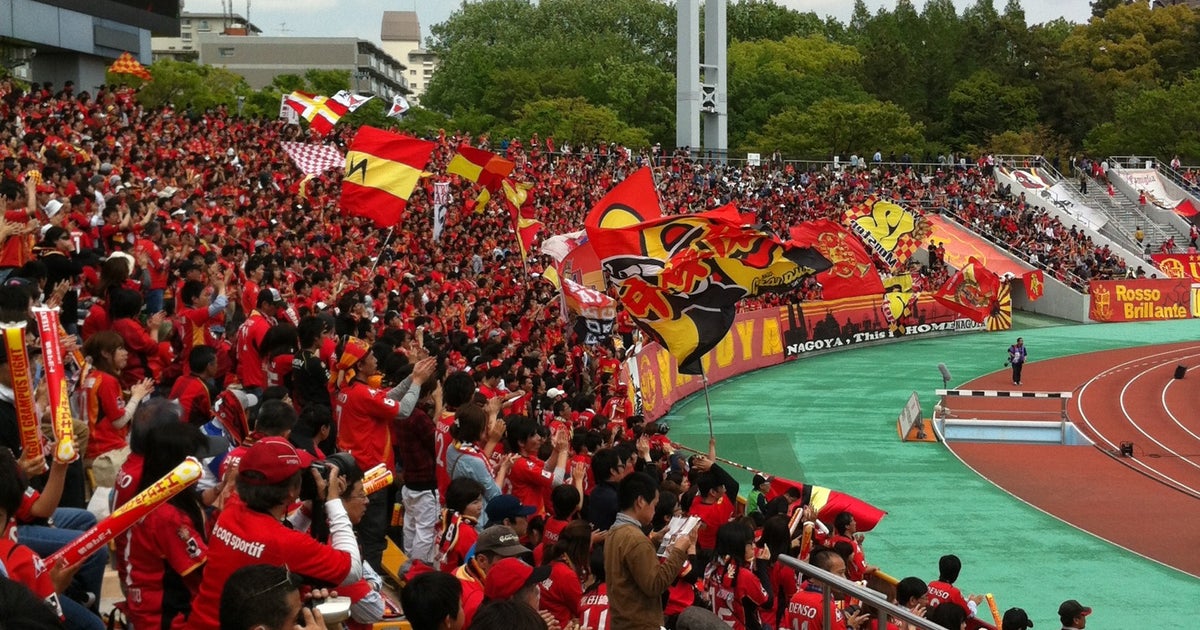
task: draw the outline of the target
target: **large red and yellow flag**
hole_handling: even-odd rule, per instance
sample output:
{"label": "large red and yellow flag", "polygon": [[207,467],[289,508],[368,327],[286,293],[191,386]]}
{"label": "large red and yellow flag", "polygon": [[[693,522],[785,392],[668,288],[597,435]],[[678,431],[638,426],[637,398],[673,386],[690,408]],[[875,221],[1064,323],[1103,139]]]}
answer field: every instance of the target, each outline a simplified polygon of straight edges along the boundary
{"label": "large red and yellow flag", "polygon": [[487,151],[461,144],[447,166],[446,172],[459,175],[480,185],[482,189],[477,198],[476,213],[482,213],[491,197],[491,194],[501,189],[503,181],[515,169],[515,164]]}
{"label": "large red and yellow flag", "polygon": [[695,214],[663,216],[650,170],[643,168],[632,175],[607,194],[589,213],[585,223],[590,243],[626,309],[644,331],[661,344],[676,358],[681,374],[700,374],[700,358],[723,338],[732,324],[738,300],[766,292],[787,290],[803,278],[828,268],[831,263],[813,249],[790,246],[765,229],[749,226],[733,205]]}
{"label": "large red and yellow flag", "polygon": [[533,241],[538,231],[543,227],[543,223],[534,219],[534,209],[531,198],[528,193],[534,186],[530,183],[513,183],[508,180],[503,180],[502,185],[504,197],[512,215],[522,260],[526,260]]}
{"label": "large red and yellow flag", "polygon": [[996,307],[1001,285],[1001,279],[973,257],[933,294],[933,299],[950,309],[982,324]]}
{"label": "large red and yellow flag", "polygon": [[859,205],[849,209],[843,214],[843,219],[853,233],[857,234],[887,268],[895,272],[900,272],[911,257],[929,235],[931,230],[929,223],[919,211],[905,208],[893,202],[871,198]]}
{"label": "large red and yellow flag", "polygon": [[828,300],[865,295],[882,295],[884,288],[880,276],[870,256],[858,237],[842,226],[826,218],[807,222],[790,228],[791,244],[813,248],[832,263],[832,267],[816,275],[816,279],[822,286],[822,298]]}
{"label": "large red and yellow flag", "polygon": [[358,130],[346,156],[340,205],[351,215],[370,218],[378,228],[391,228],[399,223],[409,198],[437,144],[367,126],[363,126]]}
{"label": "large red and yellow flag", "polygon": [[768,501],[782,495],[790,488],[796,488],[801,496],[798,502],[800,506],[812,506],[819,520],[832,527],[835,518],[842,512],[849,512],[854,518],[857,530],[865,532],[871,530],[880,522],[887,512],[851,495],[827,488],[793,481],[780,477],[773,477],[767,495]]}
{"label": "large red and yellow flag", "polygon": [[137,77],[145,81],[152,81],[153,77],[146,67],[134,58],[130,52],[123,52],[107,70],[111,74],[129,74]]}

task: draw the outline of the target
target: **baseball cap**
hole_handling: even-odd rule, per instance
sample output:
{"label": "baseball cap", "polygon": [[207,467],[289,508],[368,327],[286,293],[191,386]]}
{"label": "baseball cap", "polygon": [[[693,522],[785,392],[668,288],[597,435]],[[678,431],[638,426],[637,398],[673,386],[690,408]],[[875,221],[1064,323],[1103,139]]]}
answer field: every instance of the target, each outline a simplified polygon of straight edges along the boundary
{"label": "baseball cap", "polygon": [[1067,600],[1062,603],[1059,608],[1058,613],[1060,617],[1072,619],[1081,615],[1086,616],[1091,614],[1092,610],[1090,607],[1086,607],[1082,605],[1076,600]]}
{"label": "baseball cap", "polygon": [[278,305],[287,304],[278,290],[274,288],[267,288],[262,291],[259,296],[258,303],[261,304],[268,302]]}
{"label": "baseball cap", "polygon": [[484,595],[487,600],[505,600],[513,597],[522,589],[528,586],[536,584],[550,577],[551,569],[550,565],[543,565],[535,568],[516,558],[505,558],[500,560],[489,569],[484,582]]}
{"label": "baseball cap", "polygon": [[1002,630],[1021,630],[1033,627],[1034,623],[1030,620],[1027,614],[1023,609],[1014,607],[1007,610],[1004,614],[1002,624]]}
{"label": "baseball cap", "polygon": [[565,395],[565,390],[555,387],[547,390],[546,394],[549,398],[556,399],[564,395]]}
{"label": "baseball cap", "polygon": [[58,213],[63,207],[63,203],[57,200],[50,200],[46,205],[44,210],[47,217],[52,217]]}
{"label": "baseball cap", "polygon": [[504,494],[497,496],[489,501],[485,510],[489,523],[501,523],[506,519],[514,519],[518,517],[527,517],[538,511],[535,507],[524,505],[516,496]]}
{"label": "baseball cap", "polygon": [[769,481],[769,478],[759,473],[760,474],[755,474],[752,480],[752,485],[757,488],[759,486]]}
{"label": "baseball cap", "polygon": [[526,553],[530,553],[530,549],[520,544],[519,537],[512,528],[502,525],[492,525],[479,534],[475,546],[476,553],[489,552],[502,557],[513,557]]}
{"label": "baseball cap", "polygon": [[311,464],[311,456],[306,459],[285,439],[278,437],[267,437],[253,444],[242,457],[239,466],[239,480],[250,485],[272,485],[281,483]]}

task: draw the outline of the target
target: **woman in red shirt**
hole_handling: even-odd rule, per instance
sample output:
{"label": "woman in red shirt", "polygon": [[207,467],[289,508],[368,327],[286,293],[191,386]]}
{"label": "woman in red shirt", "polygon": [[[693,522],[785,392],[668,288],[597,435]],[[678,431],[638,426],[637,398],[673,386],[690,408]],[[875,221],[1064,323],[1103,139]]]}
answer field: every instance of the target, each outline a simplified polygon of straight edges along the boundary
{"label": "woman in red shirt", "polygon": [[[92,469],[96,485],[112,487],[116,473],[128,455],[128,423],[137,407],[154,390],[151,379],[142,379],[131,388],[127,400],[122,391],[121,376],[129,357],[122,337],[114,331],[95,332],[84,344],[83,351],[93,367],[85,376],[83,383],[86,394],[86,414],[90,432],[85,454],[85,465]],[[96,465],[98,459],[103,459],[102,465]]]}
{"label": "woman in red shirt", "polygon": [[445,504],[435,541],[437,548],[436,567],[443,572],[452,573],[463,563],[478,537],[476,526],[484,507],[483,498],[484,488],[478,482],[466,477],[461,477],[451,481],[446,491]]}
{"label": "woman in red shirt", "polygon": [[148,377],[153,377],[149,365],[159,351],[158,345],[161,325],[165,315],[161,312],[152,314],[144,327],[138,318],[143,306],[142,296],[138,292],[126,289],[118,289],[111,292],[109,308],[112,330],[119,334],[124,341],[124,346],[128,351],[128,362],[120,376],[120,382],[124,387],[129,388]]}
{"label": "woman in red shirt", "polygon": [[704,585],[714,613],[735,630],[747,630],[747,618],[757,616],[758,607],[770,608],[771,604],[771,593],[767,590],[770,580],[765,562],[756,567],[757,548],[754,542],[754,532],[748,525],[736,521],[723,524],[718,531],[713,559],[705,570]]}
{"label": "woman in red shirt", "polygon": [[562,531],[557,541],[547,554],[546,564],[551,567],[550,579],[539,583],[541,607],[555,617],[559,627],[567,627],[572,620],[579,620],[581,615],[580,610],[583,582],[587,579],[590,568],[591,542],[592,532],[590,523],[586,520],[578,519],[569,523]]}

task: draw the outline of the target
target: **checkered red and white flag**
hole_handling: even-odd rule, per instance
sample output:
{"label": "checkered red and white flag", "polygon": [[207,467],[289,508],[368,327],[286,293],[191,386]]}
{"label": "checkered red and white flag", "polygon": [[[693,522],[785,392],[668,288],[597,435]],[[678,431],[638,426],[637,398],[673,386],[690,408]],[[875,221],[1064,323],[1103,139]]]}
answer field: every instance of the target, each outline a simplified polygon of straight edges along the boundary
{"label": "checkered red and white flag", "polygon": [[152,81],[153,79],[149,71],[128,52],[123,52],[117,59],[108,69],[108,72],[115,74],[129,74],[137,77],[145,81]]}
{"label": "checkered red and white flag", "polygon": [[309,144],[296,142],[282,142],[284,149],[296,165],[305,175],[316,176],[330,169],[342,169],[345,165],[345,159],[336,148],[326,145]]}

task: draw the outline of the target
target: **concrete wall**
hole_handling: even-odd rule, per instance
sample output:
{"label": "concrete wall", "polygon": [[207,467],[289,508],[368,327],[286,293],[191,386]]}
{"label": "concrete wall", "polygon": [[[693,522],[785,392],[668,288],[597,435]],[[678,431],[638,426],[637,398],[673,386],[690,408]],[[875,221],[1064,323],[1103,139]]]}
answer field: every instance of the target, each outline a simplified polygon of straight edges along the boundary
{"label": "concrete wall", "polygon": [[0,37],[28,42],[37,51],[30,63],[30,79],[35,82],[51,81],[57,86],[69,80],[76,82],[78,92],[84,90],[94,91],[94,87],[104,83],[107,66],[123,52],[130,52],[144,64],[151,63],[150,31],[126,24],[30,0],[0,0]]}
{"label": "concrete wall", "polygon": [[1089,305],[1089,297],[1044,273],[1045,279],[1043,296],[1037,301],[1030,301],[1022,283],[1014,281],[1012,286],[1013,311],[1031,312],[1082,323],[1091,323],[1088,317]]}

